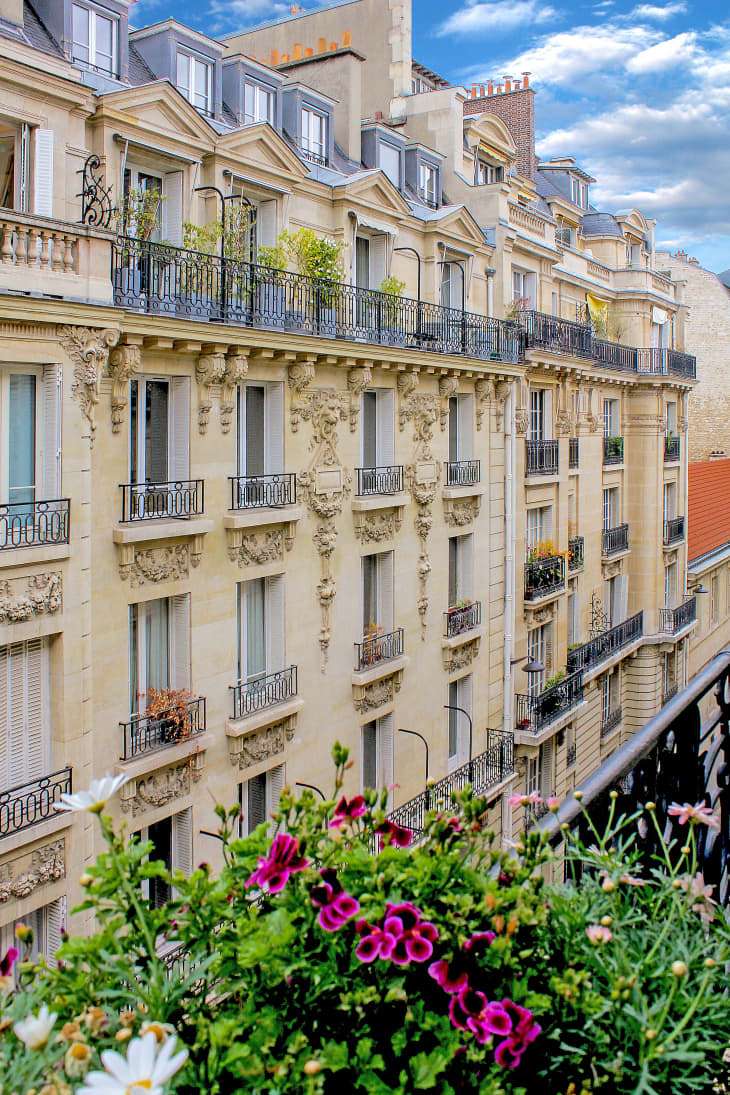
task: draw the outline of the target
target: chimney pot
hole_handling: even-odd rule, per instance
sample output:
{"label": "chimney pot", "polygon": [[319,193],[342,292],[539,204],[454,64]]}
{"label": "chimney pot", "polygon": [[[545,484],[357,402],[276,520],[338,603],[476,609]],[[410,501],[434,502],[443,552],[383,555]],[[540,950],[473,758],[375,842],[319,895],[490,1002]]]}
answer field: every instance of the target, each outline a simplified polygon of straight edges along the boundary
{"label": "chimney pot", "polygon": [[301,59],[302,55],[302,47],[301,43],[295,43],[293,47],[293,51],[292,56],[293,60]]}
{"label": "chimney pot", "polygon": [[378,121],[382,121],[383,117],[383,112],[381,111],[376,111],[375,114],[375,120]]}
{"label": "chimney pot", "polygon": [[471,98],[473,99],[477,97],[477,92],[478,90],[476,85],[472,85],[471,90]]}
{"label": "chimney pot", "polygon": [[503,85],[501,84],[497,84],[496,91],[497,94],[501,94],[503,89]]}
{"label": "chimney pot", "polygon": [[511,91],[511,80],[509,77],[505,77],[505,92],[507,92]]}
{"label": "chimney pot", "polygon": [[311,47],[305,47],[304,54],[305,57],[312,57],[314,53],[313,48]]}
{"label": "chimney pot", "polygon": [[494,92],[494,87],[493,82],[489,82],[487,86],[487,93],[490,97]]}
{"label": "chimney pot", "polygon": [[272,49],[270,53],[270,58],[269,62],[272,67],[276,67],[279,63],[279,54],[278,50]]}
{"label": "chimney pot", "polygon": [[329,45],[329,50],[332,51],[336,50],[338,47],[338,43],[334,41],[331,41]]}
{"label": "chimney pot", "polygon": [[322,53],[326,52],[327,48],[327,40],[323,37],[319,37],[317,44],[317,52]]}
{"label": "chimney pot", "polygon": [[351,47],[351,32],[348,30],[344,30],[342,37],[342,47]]}
{"label": "chimney pot", "polygon": [[520,83],[519,79],[514,81],[513,89],[515,90],[519,90],[520,88]]}
{"label": "chimney pot", "polygon": [[281,55],[281,62],[284,63],[288,63],[290,60],[290,55],[287,53],[285,53]]}
{"label": "chimney pot", "polygon": [[522,72],[523,80],[523,88],[529,88],[529,82],[530,72]]}
{"label": "chimney pot", "polygon": [[484,85],[480,85],[479,90],[479,95],[481,99],[485,96],[485,87]]}

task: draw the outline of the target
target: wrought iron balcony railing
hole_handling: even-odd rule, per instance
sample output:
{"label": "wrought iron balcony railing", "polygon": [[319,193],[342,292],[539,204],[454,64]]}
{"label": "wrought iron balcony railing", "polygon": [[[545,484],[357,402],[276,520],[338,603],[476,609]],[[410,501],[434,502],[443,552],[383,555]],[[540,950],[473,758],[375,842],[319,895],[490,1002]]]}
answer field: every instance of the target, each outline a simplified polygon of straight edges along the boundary
{"label": "wrought iron balcony railing", "polygon": [[304,159],[318,166],[327,167],[329,162],[327,157],[314,152],[300,144],[297,147],[298,154]]}
{"label": "wrought iron balcony railing", "polygon": [[603,462],[604,466],[609,465],[621,464],[624,460],[624,438],[621,436],[604,436],[603,441]]}
{"label": "wrought iron balcony railing", "polygon": [[663,689],[662,700],[662,706],[664,706],[678,693],[678,683],[676,679],[672,681],[666,681]]}
{"label": "wrought iron balcony railing", "polygon": [[538,475],[550,475],[557,474],[559,469],[558,440],[535,440],[527,439],[525,453],[525,476]]}
{"label": "wrought iron balcony railing", "polygon": [[546,557],[529,560],[525,565],[525,574],[524,599],[530,601],[537,600],[564,588],[565,584],[565,558],[561,555],[552,555]]}
{"label": "wrought iron balcony railing", "polygon": [[684,539],[685,531],[685,521],[684,516],[679,516],[664,521],[663,536],[663,541],[664,545],[669,545],[680,541]]}
{"label": "wrought iron balcony railing", "polygon": [[629,549],[629,524],[624,524],[611,528],[604,529],[602,532],[602,556],[607,557],[625,551]]}
{"label": "wrought iron balcony railing", "polygon": [[659,629],[660,633],[674,634],[696,620],[696,596],[692,595],[676,608],[663,608],[659,610]]}
{"label": "wrought iron balcony railing", "polygon": [[485,751],[439,780],[428,786],[418,795],[390,812],[387,818],[419,835],[424,830],[426,812],[435,809],[447,814],[455,810],[450,796],[470,784],[475,795],[479,797],[488,797],[489,790],[498,786],[514,772],[514,758],[513,735],[502,731],[488,730],[488,747]]}
{"label": "wrought iron balcony railing", "polygon": [[609,712],[602,720],[601,727],[601,737],[603,738],[611,734],[621,723],[623,715],[621,706]]}
{"label": "wrought iron balcony railing", "polygon": [[637,371],[638,353],[636,348],[606,339],[594,339],[594,356],[597,363],[601,367],[619,371],[635,373]]}
{"label": "wrought iron balcony railing", "polygon": [[643,348],[637,350],[637,370],[639,374],[670,375],[677,376],[687,379],[696,379],[696,359],[694,355],[690,355],[680,351],[668,348]]}
{"label": "wrought iron balcony railing", "polygon": [[69,543],[70,525],[70,499],[59,499],[57,500],[4,503],[0,504],[0,550],[29,547],[64,544]]}
{"label": "wrought iron balcony railing", "polygon": [[444,615],[445,625],[445,637],[451,638],[470,631],[481,624],[481,602],[475,601],[467,605],[451,607]]}
{"label": "wrought iron balcony railing", "polygon": [[296,502],[296,473],[283,473],[274,475],[229,477],[231,488],[231,510],[244,510],[292,505]]}
{"label": "wrought iron balcony railing", "polygon": [[568,746],[566,752],[566,767],[570,767],[576,762],[577,756],[577,746],[574,742],[574,744]]}
{"label": "wrought iron balcony railing", "polygon": [[67,767],[54,773],[0,792],[0,837],[4,837],[22,830],[56,815],[54,803],[59,802],[61,793],[70,793],[72,789],[72,767]]}
{"label": "wrought iron balcony railing", "polygon": [[616,653],[643,635],[643,611],[628,618],[619,624],[596,635],[587,642],[568,651],[566,664],[568,671],[587,670]]}
{"label": "wrought iron balcony railing", "polygon": [[238,681],[236,685],[230,687],[233,694],[233,719],[243,718],[291,699],[297,695],[297,666],[291,666],[285,669],[248,681]]}
{"label": "wrought iron balcony railing", "polygon": [[445,462],[445,484],[447,487],[470,486],[477,485],[480,481],[480,460],[452,461]]}
{"label": "wrought iron balcony railing", "polygon": [[422,350],[443,354],[459,354],[482,359],[517,363],[522,357],[522,332],[516,323],[332,281],[311,279],[303,275],[123,236],[112,245],[112,278],[115,304],[130,310],[235,324],[262,329],[277,329],[316,336]]}
{"label": "wrought iron balcony railing", "polygon": [[579,466],[579,437],[571,437],[569,440],[569,469],[577,469]]}
{"label": "wrought iron balcony railing", "polygon": [[680,457],[681,447],[680,437],[677,435],[669,434],[665,436],[664,462],[672,462],[679,461]]}
{"label": "wrought iron balcony railing", "polygon": [[568,552],[568,570],[571,571],[582,569],[584,565],[584,537],[580,536],[576,536],[569,539]]}
{"label": "wrought iron balcony railing", "polygon": [[516,694],[515,699],[515,726],[518,730],[536,733],[578,705],[583,700],[583,675],[581,670],[567,676],[538,695]]}
{"label": "wrought iron balcony railing", "polygon": [[391,632],[380,635],[366,635],[361,642],[355,643],[355,671],[361,671],[368,670],[378,666],[380,663],[400,657],[404,652],[404,630],[400,628]]}
{"label": "wrought iron balcony railing", "polygon": [[123,505],[122,512],[122,522],[131,522],[169,518],[186,518],[202,515],[204,511],[204,480],[191,480],[189,481],[174,481],[163,483],[121,484]]}
{"label": "wrought iron balcony railing", "polygon": [[356,468],[357,482],[357,496],[364,496],[397,494],[403,490],[404,474],[404,469],[402,465],[391,466]]}
{"label": "wrought iron balcony railing", "polygon": [[560,354],[593,359],[595,355],[594,342],[590,326],[563,319],[536,311],[529,310],[522,313],[519,318],[524,329],[526,347],[536,347]]}
{"label": "wrought iron balcony railing", "polygon": [[136,757],[159,749],[178,744],[206,731],[206,701],[204,697],[196,697],[159,714],[151,715],[144,714],[133,716],[128,722],[120,722],[123,732],[123,747],[122,760],[130,760]]}

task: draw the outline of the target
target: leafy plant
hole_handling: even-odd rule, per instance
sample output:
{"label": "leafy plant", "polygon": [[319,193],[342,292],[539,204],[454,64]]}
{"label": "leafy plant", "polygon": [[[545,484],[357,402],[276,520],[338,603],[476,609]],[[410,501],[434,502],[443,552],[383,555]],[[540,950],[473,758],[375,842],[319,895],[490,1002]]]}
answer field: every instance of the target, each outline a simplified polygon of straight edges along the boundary
{"label": "leafy plant", "polygon": [[139,189],[133,188],[126,193],[115,208],[113,215],[118,231],[123,235],[130,236],[142,242],[148,242],[152,236],[160,227],[160,216],[162,203],[165,199],[157,189]]}
{"label": "leafy plant", "polygon": [[282,232],[277,243],[293,260],[300,273],[317,281],[333,284],[343,279],[343,257],[344,244],[331,238],[317,236],[310,228],[302,228],[295,232],[286,231]]}
{"label": "leafy plant", "polygon": [[559,683],[565,678],[566,674],[565,670],[561,669],[555,674],[549,678],[545,682],[545,690],[550,688]]}
{"label": "leafy plant", "polygon": [[397,297],[402,297],[404,291],[406,287],[406,282],[391,275],[383,279],[380,287],[380,291],[390,296]]}

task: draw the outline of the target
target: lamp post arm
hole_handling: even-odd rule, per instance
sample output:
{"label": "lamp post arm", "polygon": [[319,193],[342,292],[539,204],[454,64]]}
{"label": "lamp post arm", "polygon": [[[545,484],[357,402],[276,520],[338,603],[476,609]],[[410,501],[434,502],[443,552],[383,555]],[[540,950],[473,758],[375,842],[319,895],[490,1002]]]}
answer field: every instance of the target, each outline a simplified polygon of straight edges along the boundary
{"label": "lamp post arm", "polygon": [[409,734],[418,738],[422,741],[425,747],[425,775],[426,783],[428,783],[429,775],[429,747],[428,742],[424,736],[419,732],[403,728],[398,728],[397,732],[402,733]]}
{"label": "lamp post arm", "polygon": [[315,792],[320,796],[323,801],[326,801],[326,798],[324,794],[319,788],[312,784],[306,783],[300,781],[296,781],[296,786],[301,787],[307,788]]}
{"label": "lamp post arm", "polygon": [[461,713],[467,718],[469,725],[469,772],[470,782],[471,784],[473,753],[473,723],[470,714],[463,708],[459,706],[446,704],[448,705],[444,705],[444,709],[457,711]]}

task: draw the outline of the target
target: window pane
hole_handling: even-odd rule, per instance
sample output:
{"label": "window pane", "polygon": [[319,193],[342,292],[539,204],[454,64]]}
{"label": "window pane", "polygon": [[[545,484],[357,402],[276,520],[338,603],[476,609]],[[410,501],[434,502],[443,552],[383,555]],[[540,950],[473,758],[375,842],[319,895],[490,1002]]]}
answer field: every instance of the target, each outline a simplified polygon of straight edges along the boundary
{"label": "window pane", "polygon": [[178,53],[177,58],[177,85],[179,90],[183,92],[186,96],[189,94],[189,66],[190,58],[183,54]]}
{"label": "window pane", "polygon": [[363,393],[362,420],[363,468],[377,468],[377,393],[373,391],[367,391]]}
{"label": "window pane", "polygon": [[146,678],[147,689],[167,689],[169,685],[169,603],[167,597],[149,602],[145,605],[146,621]]}
{"label": "window pane", "polygon": [[376,788],[378,783],[377,774],[377,725],[375,721],[362,726],[362,788]]}
{"label": "window pane", "polygon": [[36,408],[36,378],[32,375],[11,374],[9,389],[9,416],[10,428],[9,451],[9,502],[32,502],[35,496]]}
{"label": "window pane", "polygon": [[266,674],[266,639],[265,616],[265,578],[257,578],[246,583],[246,678],[249,682],[258,679]]}
{"label": "window pane", "polygon": [[[458,747],[458,712],[450,709],[448,712],[448,757],[452,758],[457,755]],[[450,682],[448,689],[448,703],[450,708],[458,706],[458,691],[457,682]]]}
{"label": "window pane", "polygon": [[381,142],[380,147],[380,168],[397,188],[400,186],[400,153],[398,149],[391,145]]}
{"label": "window pane", "polygon": [[89,19],[90,13],[87,9],[77,5],[73,5],[72,24],[73,46],[73,55],[76,60],[88,63],[90,59],[89,48],[90,44],[89,31]]}
{"label": "window pane", "polygon": [[363,588],[363,632],[367,633],[369,629],[378,625],[377,566],[377,555],[368,555],[363,557],[362,562]]}
{"label": "window pane", "polygon": [[194,86],[194,92],[192,98],[194,105],[203,110],[208,110],[209,106],[209,76],[210,66],[193,58],[192,60]]}
{"label": "window pane", "polygon": [[109,73],[113,72],[113,39],[114,25],[112,21],[99,15],[95,15],[95,50],[93,60],[95,66]]}

